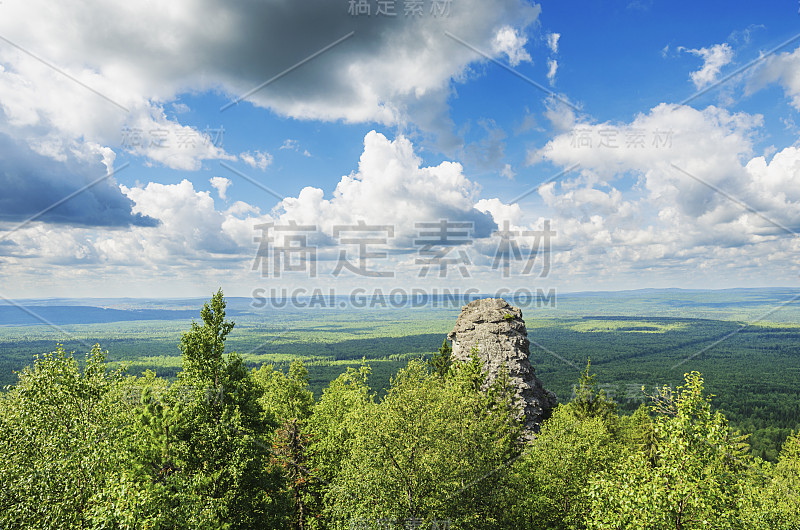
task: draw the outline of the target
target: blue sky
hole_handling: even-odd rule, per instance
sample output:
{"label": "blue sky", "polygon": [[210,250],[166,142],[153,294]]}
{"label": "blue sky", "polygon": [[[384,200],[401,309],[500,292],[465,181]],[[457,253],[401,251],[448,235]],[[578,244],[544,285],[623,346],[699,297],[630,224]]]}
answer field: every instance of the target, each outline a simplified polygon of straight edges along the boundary
{"label": "blue sky", "polygon": [[[201,0],[180,0],[163,7],[111,1],[54,7],[38,0],[8,0],[0,8],[0,174],[0,295],[7,298],[142,296],[204,296],[220,285],[231,295],[249,296],[258,288],[395,289],[555,289],[560,292],[654,287],[715,288],[797,285],[800,218],[800,117],[800,14],[791,3],[625,1],[621,2],[424,0],[421,12],[405,14],[414,2],[391,1],[397,16],[378,15],[378,1],[366,2],[371,14],[351,12],[358,2],[277,0],[230,5]],[[419,222],[467,223],[469,235],[454,245],[435,244],[424,253]],[[281,241],[288,231],[279,228],[271,247],[259,244],[262,224],[287,227],[293,222],[315,228]],[[303,240],[297,270],[274,271],[281,247]],[[345,242],[340,228],[361,222],[375,229],[359,232],[371,247]],[[367,247],[363,271],[332,274],[343,259],[352,264]],[[508,225],[514,245],[503,247],[502,227]],[[539,236],[547,225],[554,233],[549,245]],[[513,262],[506,276],[499,264],[506,255]],[[422,276],[423,260],[434,259],[431,273]],[[267,269],[252,270],[257,259],[268,261]],[[364,275],[365,270],[391,272],[382,276]]]}

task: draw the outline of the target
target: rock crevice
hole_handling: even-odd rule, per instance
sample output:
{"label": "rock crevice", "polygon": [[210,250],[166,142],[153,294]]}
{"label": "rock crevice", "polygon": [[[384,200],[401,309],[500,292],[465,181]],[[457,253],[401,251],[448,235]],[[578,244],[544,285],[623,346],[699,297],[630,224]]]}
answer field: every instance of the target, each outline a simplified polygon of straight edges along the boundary
{"label": "rock crevice", "polygon": [[557,403],[556,395],[544,389],[529,360],[529,344],[526,327],[520,309],[509,304],[504,299],[488,298],[473,301],[464,306],[453,330],[447,335],[452,344],[452,359],[457,362],[470,361],[473,348],[477,347],[477,354],[487,374],[489,383],[494,381],[505,365],[511,384],[516,390],[516,399],[524,414],[526,431],[537,432],[542,421],[548,417]]}

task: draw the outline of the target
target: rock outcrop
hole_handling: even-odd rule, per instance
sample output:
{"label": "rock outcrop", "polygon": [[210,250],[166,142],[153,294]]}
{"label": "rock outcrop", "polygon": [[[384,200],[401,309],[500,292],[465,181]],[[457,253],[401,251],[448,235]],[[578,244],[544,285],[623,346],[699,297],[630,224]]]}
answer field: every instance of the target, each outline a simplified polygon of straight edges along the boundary
{"label": "rock outcrop", "polygon": [[544,389],[529,361],[529,342],[521,310],[509,304],[504,299],[488,298],[473,301],[463,307],[454,329],[447,335],[452,344],[452,360],[457,361],[466,361],[471,358],[473,348],[477,346],[477,354],[488,374],[488,382],[494,381],[503,366],[506,367],[511,383],[516,389],[516,397],[525,417],[525,428],[532,433],[537,432],[540,424],[550,413],[557,403],[556,395]]}

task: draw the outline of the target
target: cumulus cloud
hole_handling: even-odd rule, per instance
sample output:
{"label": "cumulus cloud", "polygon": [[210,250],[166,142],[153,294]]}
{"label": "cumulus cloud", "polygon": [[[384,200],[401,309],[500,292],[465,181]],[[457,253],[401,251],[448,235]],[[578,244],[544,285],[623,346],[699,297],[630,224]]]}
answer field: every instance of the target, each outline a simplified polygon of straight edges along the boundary
{"label": "cumulus cloud", "polygon": [[577,123],[571,132],[557,136],[544,147],[532,153],[531,159],[550,162],[564,168],[578,163],[580,168],[537,190],[550,211],[562,251],[553,256],[563,270],[583,274],[590,272],[589,263],[593,263],[608,274],[621,275],[645,268],[652,272],[690,268],[699,274],[721,268],[752,271],[785,255],[798,245],[791,232],[800,226],[800,190],[795,183],[800,165],[800,151],[792,147],[776,153],[771,161],[753,155],[753,140],[763,121],[759,115],[733,113],[711,106],[701,111],[687,106],[662,104],[626,123]]}
{"label": "cumulus cloud", "polygon": [[708,187],[673,169],[675,165],[713,185],[736,189],[745,178],[742,162],[752,156],[752,135],[762,123],[761,116],[742,113],[733,113],[711,106],[702,111],[686,106],[662,104],[647,112],[640,114],[630,123],[576,124],[570,132],[558,136],[541,149],[532,154],[532,159],[548,160],[564,167],[579,163],[582,170],[605,180],[630,172],[641,175],[645,187],[653,198],[680,209],[689,215],[698,216],[721,204],[728,204],[726,200]]}
{"label": "cumulus cloud", "polygon": [[221,129],[201,131],[168,119],[161,108],[152,108],[145,112],[139,112],[127,119],[120,132],[122,148],[173,169],[194,171],[200,169],[204,160],[236,160],[235,156],[226,153],[222,146],[224,131]]}
{"label": "cumulus cloud", "polygon": [[492,43],[492,48],[495,53],[499,54],[501,53],[506,55],[511,66],[516,66],[525,61],[531,62],[531,57],[524,47],[527,42],[527,37],[518,30],[510,26],[504,26],[498,30]]}
{"label": "cumulus cloud", "polygon": [[[88,266],[93,265],[133,263],[152,267],[214,266],[213,259],[244,253],[252,242],[252,227],[254,223],[269,221],[271,217],[261,215],[257,208],[251,206],[243,207],[238,203],[225,211],[216,210],[209,192],[195,190],[187,179],[179,183],[167,185],[151,183],[141,187],[120,186],[120,190],[133,204],[136,213],[158,221],[150,226],[135,226],[128,230],[106,231],[70,226],[55,230],[44,224],[31,225],[14,233],[11,238],[32,257],[38,257],[49,263],[59,260],[77,260]],[[247,226],[246,235],[239,230],[240,222]],[[201,258],[212,259],[212,263],[199,264]],[[59,243],[65,244],[63,249],[58,251]]]}
{"label": "cumulus cloud", "polygon": [[263,171],[272,163],[273,159],[272,155],[257,150],[252,153],[250,152],[240,153],[240,159],[251,167],[259,169]]}
{"label": "cumulus cloud", "polygon": [[237,251],[237,245],[228,235],[219,230],[224,218],[214,207],[214,202],[209,192],[194,190],[191,182],[185,179],[178,184],[170,185],[151,183],[144,187],[131,187],[121,186],[123,193],[135,202],[134,211],[143,215],[154,216],[161,221],[164,229],[159,231],[161,238],[158,251],[181,257],[197,252],[206,252],[227,254]]}
{"label": "cumulus cloud", "polygon": [[[155,221],[152,225],[112,231],[72,227],[57,230],[42,223],[25,226],[0,245],[4,263],[0,276],[15,271],[23,278],[33,263],[71,265],[57,273],[75,282],[91,282],[90,275],[119,278],[128,274],[122,264],[151,272],[150,281],[171,286],[179,279],[195,285],[213,283],[221,273],[228,281],[253,286],[254,228],[263,223],[316,225],[322,236],[308,243],[319,246],[321,259],[335,260],[340,247],[332,236],[335,225],[391,225],[396,229],[387,246],[395,267],[412,262],[420,229],[415,223],[443,220],[474,223],[470,253],[477,276],[486,273],[496,282],[498,271],[490,271],[499,246],[495,231],[506,226],[520,234],[543,229],[547,221],[553,232],[550,282],[567,281],[569,285],[598,286],[613,277],[619,282],[645,271],[661,279],[690,270],[693,278],[720,278],[720,270],[735,263],[737,272],[758,274],[765,264],[772,264],[771,277],[779,277],[787,271],[774,269],[774,263],[792,263],[800,245],[776,224],[794,229],[800,226],[800,148],[785,148],[770,158],[752,155],[752,136],[760,125],[760,117],[708,107],[704,111],[676,105],[660,105],[626,123],[593,123],[583,120],[577,127],[594,142],[609,141],[609,130],[618,132],[618,147],[576,144],[572,133],[559,135],[532,156],[562,168],[578,162],[582,167],[538,189],[540,203],[510,204],[481,190],[455,161],[426,166],[408,139],[400,135],[392,140],[374,131],[367,134],[357,169],[342,178],[331,194],[311,186],[279,203],[269,215],[261,212],[256,206],[240,201],[221,209],[215,207],[212,192],[197,190],[187,179],[178,183],[120,186],[118,191],[128,202],[128,214]],[[741,200],[763,215],[757,215],[674,168],[672,164]],[[525,256],[535,243],[530,237],[517,239]],[[654,142],[654,131],[671,132],[671,140]],[[211,180],[215,189],[227,188],[227,179]],[[626,140],[644,133],[644,145]],[[620,179],[632,179],[636,184],[621,186]]]}
{"label": "cumulus cloud", "polygon": [[800,231],[800,149],[793,147],[788,147],[774,154],[771,161],[767,162],[766,157],[762,156],[754,158],[747,163],[746,169],[751,179],[748,193],[743,199],[754,204],[767,214],[769,222],[764,223],[764,219],[760,219],[764,228],[773,233],[779,233],[785,229]]}
{"label": "cumulus cloud", "polygon": [[490,199],[481,199],[475,204],[475,208],[482,212],[490,214],[497,224],[501,227],[503,222],[507,221],[513,226],[518,226],[522,224],[523,220],[523,213],[519,204],[506,204],[495,197]]}
{"label": "cumulus cloud", "polygon": [[366,135],[357,171],[342,177],[330,198],[326,198],[322,189],[310,187],[304,188],[297,197],[286,198],[278,205],[275,215],[282,222],[294,221],[299,224],[319,226],[325,233],[331,233],[333,225],[354,225],[360,221],[373,225],[390,225],[394,227],[395,238],[393,244],[400,247],[409,246],[418,233],[415,223],[445,219],[455,222],[473,222],[475,237],[487,237],[497,227],[490,216],[474,208],[479,190],[478,186],[465,177],[461,164],[446,161],[436,166],[423,166],[410,141],[401,135],[391,141],[382,134],[372,131]]}
{"label": "cumulus cloud", "polygon": [[702,58],[704,62],[700,69],[690,73],[690,78],[697,89],[701,89],[715,82],[722,68],[726,65],[730,63],[733,58],[733,51],[729,44],[723,43],[706,48],[690,49],[683,47],[679,47],[678,50],[695,55]]}
{"label": "cumulus cloud", "polygon": [[[45,140],[55,139],[63,144],[91,143],[129,151],[174,169],[198,169],[202,160],[230,158],[218,144],[206,133],[181,124],[167,117],[155,94],[136,90],[145,89],[129,79],[115,79],[83,64],[71,68],[64,66],[63,70],[80,82],[74,82],[29,56],[17,52],[13,47],[2,47],[0,51],[0,109],[4,118],[2,127],[7,133],[26,138],[31,147]],[[65,57],[66,64],[75,64],[77,57]],[[50,40],[43,36],[38,44],[44,47]],[[60,152],[51,150],[48,155],[58,159]],[[14,18],[3,17],[0,27]],[[86,47],[74,42],[79,49]],[[99,55],[95,49],[90,56]]]}
{"label": "cumulus cloud", "polygon": [[59,145],[57,158],[38,153],[19,140],[13,140],[7,135],[0,133],[0,151],[3,161],[0,171],[0,221],[18,223],[34,217],[41,222],[90,226],[118,227],[131,225],[152,226],[158,223],[155,218],[132,212],[133,202],[124,196],[116,186],[113,176],[105,178],[113,161],[109,154],[98,148],[94,154],[83,152]]}
{"label": "cumulus cloud", "polygon": [[55,227],[51,224],[33,223],[14,232],[0,246],[4,266],[0,271],[0,278],[14,278],[17,293],[41,293],[42,288],[48,289],[49,296],[74,295],[74,289],[95,293],[100,285],[104,296],[131,295],[131,290],[118,290],[115,286],[136,284],[136,296],[182,296],[199,288],[212,290],[221,284],[230,285],[248,280],[253,253],[254,226],[272,221],[272,217],[261,213],[257,207],[238,201],[225,210],[216,210],[210,192],[195,190],[191,182],[184,180],[179,183],[166,185],[153,183],[141,186],[120,186],[118,192],[134,205],[134,212],[143,218],[153,220],[152,226],[133,226],[125,230],[109,230],[96,227],[82,227],[72,224]]}
{"label": "cumulus cloud", "polygon": [[231,180],[224,177],[212,177],[210,180],[211,185],[217,190],[218,194],[221,199],[225,200],[227,199],[226,195],[227,189],[232,183]]}
{"label": "cumulus cloud", "polygon": [[[198,190],[186,179],[176,184],[120,185],[118,191],[132,206],[133,215],[154,221],[151,226],[136,226],[124,231],[101,231],[71,227],[56,231],[44,224],[30,225],[16,232],[0,249],[6,264],[2,274],[15,270],[22,276],[31,263],[80,265],[63,273],[73,278],[85,269],[112,276],[125,273],[122,264],[150,271],[149,282],[162,278],[200,278],[215,271],[228,271],[230,281],[246,279],[254,259],[256,227],[264,223],[314,225],[318,228],[308,242],[320,247],[320,259],[335,259],[340,243],[332,237],[335,225],[392,225],[394,232],[387,242],[399,264],[410,257],[422,229],[417,223],[446,221],[472,223],[471,238],[489,238],[497,227],[491,212],[519,216],[519,206],[506,206],[495,199],[479,203],[480,187],[467,178],[460,163],[444,162],[434,166],[425,166],[409,140],[401,136],[391,140],[374,131],[366,135],[357,170],[341,178],[332,195],[328,196],[320,189],[306,186],[296,197],[289,197],[278,203],[271,214],[264,214],[255,206],[239,200],[225,209],[216,209],[211,192]],[[230,183],[229,179],[214,177],[210,183],[222,195]],[[275,245],[285,243],[276,239]]]}
{"label": "cumulus cloud", "polygon": [[791,103],[794,108],[800,110],[800,46],[792,52],[786,52],[777,54],[765,59],[764,63],[754,73],[748,81],[746,93],[751,94],[773,83],[778,83],[783,89],[787,97],[791,98]]}
{"label": "cumulus cloud", "polygon": [[[208,0],[185,0],[155,5],[115,1],[50,4],[41,0],[4,4],[0,33],[16,46],[0,46],[0,132],[23,139],[39,154],[63,162],[71,151],[90,152],[97,146],[145,157],[148,163],[191,172],[201,168],[205,160],[235,160],[209,132],[180,123],[189,108],[176,100],[185,93],[222,92],[233,100],[334,43],[339,43],[271,84],[268,90],[257,90],[238,103],[270,109],[280,116],[327,121],[368,122],[415,127],[443,135],[448,134],[447,102],[453,80],[465,79],[471,65],[484,59],[444,33],[449,32],[499,56],[506,53],[512,62],[528,60],[524,32],[537,21],[540,6],[520,0],[503,0],[489,4],[476,0],[460,2],[447,17],[350,17],[346,5],[320,0],[299,3],[289,0],[219,4]],[[252,155],[255,166],[262,168],[269,158]],[[57,67],[51,68],[22,49]],[[35,27],[19,22],[36,19]]]}
{"label": "cumulus cloud", "polygon": [[[6,38],[36,52],[127,108],[142,96],[153,101],[166,100],[186,90],[221,89],[236,98],[268,79],[354,31],[354,35],[319,57],[248,98],[250,102],[296,118],[394,123],[401,119],[406,98],[415,99],[433,91],[447,89],[448,82],[476,59],[475,53],[444,35],[444,30],[459,34],[478,48],[495,49],[491,44],[498,43],[497,53],[507,53],[517,61],[525,58],[521,31],[535,22],[541,8],[519,0],[504,0],[490,4],[476,0],[466,0],[453,8],[447,17],[353,17],[347,13],[347,5],[318,0],[302,3],[285,0],[251,3],[216,3],[209,0],[185,0],[164,5],[129,4],[120,0],[51,6],[42,0],[7,5],[0,28]],[[17,21],[37,17],[37,28],[24,28]],[[16,63],[16,54],[5,51],[3,59]],[[204,22],[211,18],[217,22],[211,26]],[[109,104],[100,100],[95,107]]]}

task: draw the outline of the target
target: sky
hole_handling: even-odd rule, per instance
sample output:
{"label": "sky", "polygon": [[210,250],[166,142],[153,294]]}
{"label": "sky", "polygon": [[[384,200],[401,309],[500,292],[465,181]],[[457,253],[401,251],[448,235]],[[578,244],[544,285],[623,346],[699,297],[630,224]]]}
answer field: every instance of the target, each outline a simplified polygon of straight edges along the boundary
{"label": "sky", "polygon": [[792,2],[690,1],[356,0],[124,1],[46,2],[39,0],[4,0],[0,5],[0,297],[7,300],[67,297],[203,297],[221,286],[230,297],[319,290],[330,293],[454,290],[560,292],[662,288],[798,287],[800,237],[800,6]]}

